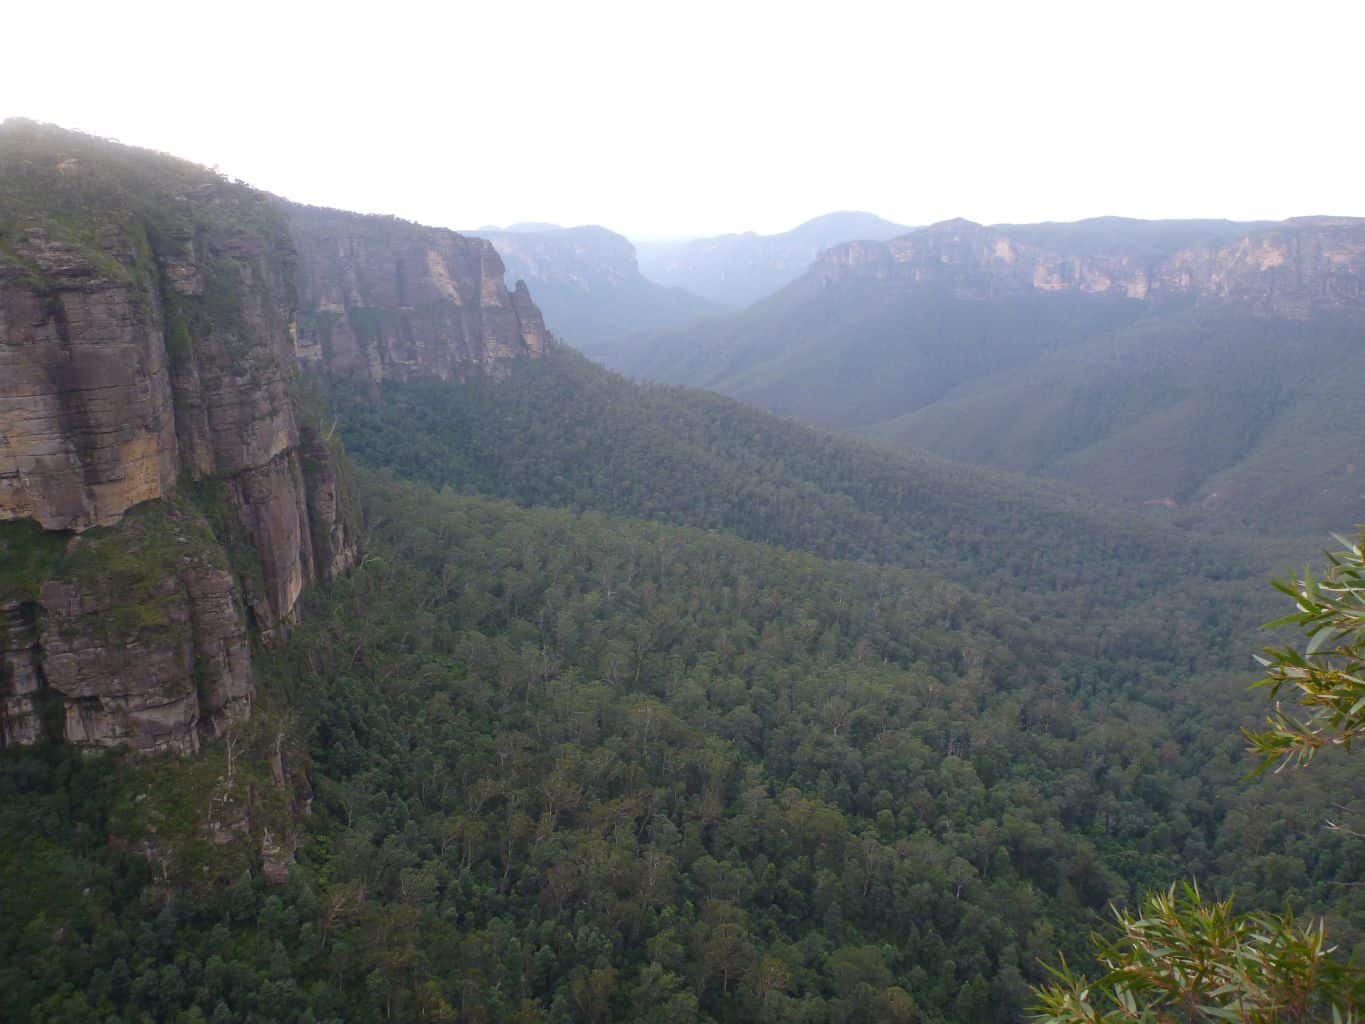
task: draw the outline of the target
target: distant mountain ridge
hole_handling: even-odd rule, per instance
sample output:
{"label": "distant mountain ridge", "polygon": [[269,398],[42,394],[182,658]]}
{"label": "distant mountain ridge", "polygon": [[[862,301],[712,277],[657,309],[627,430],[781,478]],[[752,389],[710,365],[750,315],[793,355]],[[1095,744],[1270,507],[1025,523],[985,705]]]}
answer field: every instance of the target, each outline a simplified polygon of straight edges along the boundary
{"label": "distant mountain ridge", "polygon": [[[985,226],[962,220],[944,222],[883,241],[857,241],[831,247],[798,281],[742,313],[631,341],[612,353],[612,365],[638,377],[708,387],[777,412],[987,466],[1063,478],[1113,500],[1196,508],[1270,530],[1314,529],[1357,519],[1364,484],[1355,477],[1365,405],[1348,382],[1365,374],[1365,219],[1308,216],[1277,223],[1206,221],[1148,222],[1109,218],[1066,224]],[[1314,497],[1311,523],[1299,507],[1305,493]]]}
{"label": "distant mountain ridge", "polygon": [[[826,250],[812,271],[821,286],[842,275],[871,275],[907,286],[949,287],[957,297],[985,299],[1027,292],[1074,292],[1138,299],[1195,297],[1247,304],[1257,312],[1300,318],[1320,309],[1365,304],[1365,219],[1306,217],[1252,228],[1227,222],[1178,222],[1160,243],[1155,237],[1125,238],[1121,227],[1106,240],[1080,235],[1081,246],[1070,245],[1063,225],[988,227],[961,219],[939,223],[885,242],[853,242]],[[1096,222],[1079,222],[1082,231]]]}
{"label": "distant mountain ridge", "polygon": [[641,270],[647,277],[666,285],[684,288],[715,302],[732,306],[746,306],[773,293],[802,275],[821,252],[833,245],[860,240],[882,241],[903,234],[911,229],[865,212],[833,212],[810,220],[787,232],[768,236],[747,232],[673,243],[637,242]]}
{"label": "distant mountain ridge", "polygon": [[524,280],[531,286],[552,330],[563,340],[590,353],[599,352],[606,343],[633,332],[664,328],[723,311],[722,307],[681,289],[666,287],[646,279],[639,271],[634,245],[624,236],[598,226],[560,228],[552,225],[524,224],[501,230],[479,230],[478,235],[492,243],[505,264],[508,280]]}

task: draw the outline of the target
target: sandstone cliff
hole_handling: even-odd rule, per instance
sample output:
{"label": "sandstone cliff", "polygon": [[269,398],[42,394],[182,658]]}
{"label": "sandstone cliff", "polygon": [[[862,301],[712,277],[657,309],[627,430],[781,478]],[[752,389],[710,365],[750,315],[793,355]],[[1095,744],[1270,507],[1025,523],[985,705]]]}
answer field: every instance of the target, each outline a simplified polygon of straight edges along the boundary
{"label": "sandstone cliff", "polygon": [[0,743],[30,742],[46,732],[74,743],[188,752],[250,706],[249,624],[269,643],[292,617],[303,589],[344,569],[355,555],[355,537],[340,490],[338,457],[309,424],[298,394],[295,358],[296,264],[287,225],[271,199],[190,164],[23,121],[0,127]]}
{"label": "sandstone cliff", "polygon": [[503,377],[515,360],[543,355],[551,341],[543,319],[522,281],[510,293],[504,282],[504,265],[490,242],[394,219],[288,204],[284,205],[297,248],[300,307],[298,348],[301,361],[326,373],[372,381],[429,377],[455,380],[476,372]]}
{"label": "sandstone cliff", "polygon": [[802,285],[808,289],[851,277],[867,277],[914,286],[928,286],[964,299],[987,299],[1028,292],[1089,294],[1150,301],[1175,300],[1236,303],[1264,315],[1304,318],[1318,311],[1365,306],[1365,219],[1311,217],[1254,228],[1228,240],[1226,231],[1206,231],[1211,237],[1167,251],[1132,244],[1131,237],[1112,245],[1067,246],[1066,228],[1083,229],[1085,222],[1042,233],[1039,227],[985,226],[961,219],[939,223],[885,242],[852,242],[824,252]]}
{"label": "sandstone cliff", "polygon": [[581,226],[569,228],[546,228],[542,230],[480,230],[478,235],[492,243],[512,277],[524,279],[533,286],[545,281],[558,281],[574,285],[587,292],[634,282],[639,276],[636,252],[631,242],[623,236],[598,226]]}
{"label": "sandstone cliff", "polygon": [[557,337],[595,357],[605,357],[615,345],[641,331],[664,328],[723,311],[721,307],[681,289],[666,287],[645,278],[639,270],[635,248],[627,238],[598,226],[507,230],[480,229],[479,235],[491,241],[505,264],[509,278],[525,280],[554,329]]}

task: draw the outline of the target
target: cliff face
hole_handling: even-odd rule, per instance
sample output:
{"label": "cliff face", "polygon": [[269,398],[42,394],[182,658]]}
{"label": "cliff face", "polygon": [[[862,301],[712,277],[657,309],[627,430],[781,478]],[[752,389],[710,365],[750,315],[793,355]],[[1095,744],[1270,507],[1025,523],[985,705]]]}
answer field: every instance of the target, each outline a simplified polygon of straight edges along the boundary
{"label": "cliff face", "polygon": [[639,271],[634,245],[625,237],[597,226],[583,227],[481,231],[481,236],[492,242],[505,264],[509,278],[526,280],[559,338],[596,357],[606,357],[615,344],[637,332],[668,327],[722,310],[696,295],[647,280]]}
{"label": "cliff face", "polygon": [[188,752],[250,706],[249,621],[269,643],[292,617],[303,589],[344,569],[354,557],[355,540],[339,490],[337,458],[308,423],[295,387],[295,260],[287,226],[269,199],[189,164],[42,126],[11,122],[0,128],[0,651],[0,742],[28,742],[46,732],[74,743]]}
{"label": "cliff face", "polygon": [[1221,239],[1186,245],[1165,253],[1130,244],[1088,245],[1081,251],[1066,247],[1064,236],[1055,232],[1050,244],[1039,244],[1030,228],[988,227],[963,220],[946,221],[885,242],[857,242],[831,248],[821,256],[805,286],[818,287],[849,277],[869,277],[914,286],[930,286],[964,299],[986,299],[1032,292],[1094,294],[1141,300],[1179,299],[1236,303],[1264,315],[1304,318],[1320,310],[1365,306],[1365,220],[1334,218],[1301,218],[1254,229],[1232,240]]}
{"label": "cliff face", "polygon": [[426,378],[459,379],[475,372],[504,377],[515,360],[543,355],[551,341],[543,319],[523,281],[508,292],[501,259],[490,242],[398,220],[288,204],[285,209],[297,248],[300,307],[298,349],[302,361],[328,374],[370,380]]}
{"label": "cliff face", "polygon": [[640,277],[634,245],[623,236],[596,225],[568,228],[552,228],[544,230],[481,231],[479,236],[491,242],[506,266],[507,273],[515,279],[524,279],[533,287],[544,281],[574,285],[586,292],[633,283]]}

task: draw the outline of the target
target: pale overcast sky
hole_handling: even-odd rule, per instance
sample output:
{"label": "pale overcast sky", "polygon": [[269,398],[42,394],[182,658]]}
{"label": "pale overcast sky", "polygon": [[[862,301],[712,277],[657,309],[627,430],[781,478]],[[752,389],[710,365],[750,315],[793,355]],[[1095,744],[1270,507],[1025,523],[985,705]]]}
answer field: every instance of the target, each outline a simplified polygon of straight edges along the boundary
{"label": "pale overcast sky", "polygon": [[1365,214],[1364,2],[960,2],[596,2],[352,3],[49,2],[14,0],[4,10],[5,55],[0,64],[0,117],[25,116],[175,153],[294,199],[463,228],[528,220],[601,224],[635,236],[783,230],[817,213],[860,208],[911,225],[960,215],[984,222],[1076,219],[1089,216],[1276,218],[1309,213]]}

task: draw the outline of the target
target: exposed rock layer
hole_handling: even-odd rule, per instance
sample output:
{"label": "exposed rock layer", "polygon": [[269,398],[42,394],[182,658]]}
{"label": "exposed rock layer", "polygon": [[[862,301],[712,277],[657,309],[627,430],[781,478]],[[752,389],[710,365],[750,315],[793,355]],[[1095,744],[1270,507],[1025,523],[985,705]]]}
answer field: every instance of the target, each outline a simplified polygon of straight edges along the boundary
{"label": "exposed rock layer", "polygon": [[288,204],[285,208],[299,253],[299,358],[327,373],[371,381],[432,377],[455,380],[476,372],[503,377],[515,360],[543,355],[551,341],[543,320],[523,281],[509,292],[504,282],[504,264],[489,241],[398,220]]}
{"label": "exposed rock layer", "polygon": [[[294,335],[296,307],[294,248],[273,200],[191,165],[37,125],[10,121],[0,131],[0,416],[0,522],[0,635],[0,742],[30,742],[47,731],[70,742],[188,752],[251,702],[248,619],[268,642],[293,615],[303,589],[344,569],[354,557],[355,539],[339,489],[336,457],[310,427],[297,396]],[[44,544],[53,556],[41,567],[29,563]],[[50,533],[23,532],[28,519]]]}
{"label": "exposed rock layer", "polygon": [[1238,303],[1264,314],[1303,319],[1317,311],[1365,305],[1365,219],[1309,217],[1256,228],[1233,240],[1215,239],[1165,252],[1123,244],[1091,246],[1080,252],[1061,244],[1040,244],[1035,228],[988,227],[963,220],[946,221],[885,242],[852,242],[824,252],[802,285],[816,288],[847,277],[868,277],[915,286],[929,286],[965,299],[991,299],[1013,294],[1073,292],[1141,300],[1184,299]]}
{"label": "exposed rock layer", "polygon": [[645,278],[639,270],[635,248],[627,238],[595,225],[566,228],[523,229],[502,231],[481,229],[478,234],[492,242],[505,265],[509,279],[525,280],[554,328],[556,337],[598,358],[607,355],[613,346],[639,331],[664,328],[721,312],[724,308],[683,290],[660,285]]}

